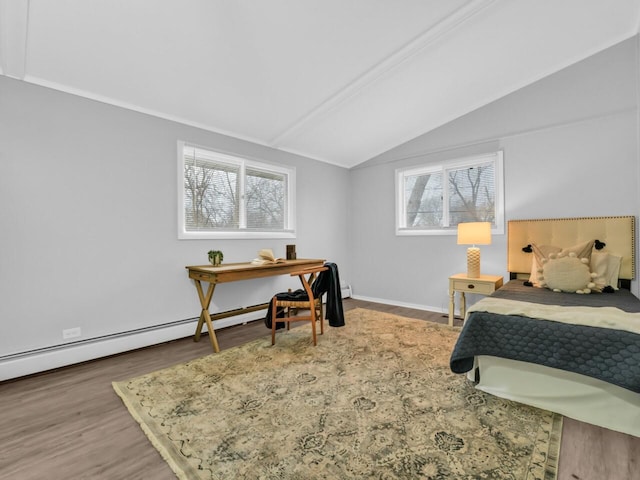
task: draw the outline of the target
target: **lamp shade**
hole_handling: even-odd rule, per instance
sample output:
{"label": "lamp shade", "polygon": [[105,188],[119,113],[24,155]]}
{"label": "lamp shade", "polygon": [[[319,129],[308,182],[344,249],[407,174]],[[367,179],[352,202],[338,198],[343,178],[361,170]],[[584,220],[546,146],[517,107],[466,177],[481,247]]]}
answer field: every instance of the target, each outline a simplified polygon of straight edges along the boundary
{"label": "lamp shade", "polygon": [[467,223],[459,223],[457,233],[457,244],[466,245],[486,245],[491,244],[491,222],[469,222]]}

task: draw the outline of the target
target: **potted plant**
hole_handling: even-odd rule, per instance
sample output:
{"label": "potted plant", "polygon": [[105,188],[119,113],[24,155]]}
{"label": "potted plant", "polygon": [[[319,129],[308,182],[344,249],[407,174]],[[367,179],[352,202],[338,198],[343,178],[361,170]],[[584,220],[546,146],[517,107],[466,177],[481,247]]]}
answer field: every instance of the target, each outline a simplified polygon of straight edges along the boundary
{"label": "potted plant", "polygon": [[223,252],[218,250],[210,250],[208,253],[208,258],[210,263],[214,266],[220,266],[223,260]]}

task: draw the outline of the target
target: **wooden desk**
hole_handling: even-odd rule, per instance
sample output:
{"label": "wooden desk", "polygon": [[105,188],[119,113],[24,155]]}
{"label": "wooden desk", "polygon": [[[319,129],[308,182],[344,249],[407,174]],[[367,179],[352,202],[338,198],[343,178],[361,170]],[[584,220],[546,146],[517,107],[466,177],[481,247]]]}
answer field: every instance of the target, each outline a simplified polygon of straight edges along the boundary
{"label": "wooden desk", "polygon": [[[263,265],[255,265],[251,263],[230,263],[215,267],[210,265],[192,266],[185,267],[188,271],[189,278],[194,280],[201,306],[201,312],[193,341],[199,341],[203,325],[206,323],[211,343],[215,353],[220,352],[212,321],[258,310],[269,307],[267,303],[237,309],[212,315],[209,312],[209,307],[216,284],[274,276],[288,274],[306,268],[323,265],[326,260],[318,259],[298,259],[294,260],[288,260],[282,263]],[[209,285],[205,295],[201,282],[208,282]]]}

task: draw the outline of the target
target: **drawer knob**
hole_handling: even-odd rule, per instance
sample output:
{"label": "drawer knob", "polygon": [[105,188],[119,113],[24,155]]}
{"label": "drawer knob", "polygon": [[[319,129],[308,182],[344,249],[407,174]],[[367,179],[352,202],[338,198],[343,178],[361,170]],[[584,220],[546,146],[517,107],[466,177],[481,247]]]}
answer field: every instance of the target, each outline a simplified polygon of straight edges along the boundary
{"label": "drawer knob", "polygon": [[471,289],[475,288],[475,285],[471,284],[470,285],[469,283],[468,288]]}

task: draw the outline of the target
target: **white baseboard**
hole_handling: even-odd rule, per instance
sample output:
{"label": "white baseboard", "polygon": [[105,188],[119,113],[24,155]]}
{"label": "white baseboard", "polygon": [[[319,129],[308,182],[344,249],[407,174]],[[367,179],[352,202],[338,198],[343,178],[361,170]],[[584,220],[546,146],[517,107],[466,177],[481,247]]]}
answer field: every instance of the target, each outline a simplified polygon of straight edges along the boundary
{"label": "white baseboard", "polygon": [[[89,339],[81,341],[8,356],[0,359],[0,381],[17,378],[91,360],[191,336],[195,333],[197,319],[190,319],[172,324],[122,333],[96,339]],[[356,295],[351,294],[353,299],[428,311],[447,313],[445,309],[424,305],[400,302],[379,298]],[[256,320],[264,317],[264,311],[257,311],[218,320],[214,322],[216,330],[223,328]],[[200,341],[209,341],[207,338]]]}
{"label": "white baseboard", "polygon": [[385,299],[380,298],[357,295],[352,295],[352,299],[358,300],[390,305],[421,310],[442,313],[448,313],[448,309],[444,309],[440,307],[429,306],[427,305],[416,304],[401,302]]}
{"label": "white baseboard", "polygon": [[[181,322],[117,334],[110,336],[76,342],[8,356],[0,359],[0,381],[7,380],[104,357],[132,350],[162,343],[194,335],[198,319],[190,319]],[[263,318],[265,312],[257,311],[218,320],[214,322],[216,331],[222,328]],[[209,342],[208,337],[200,340]]]}

